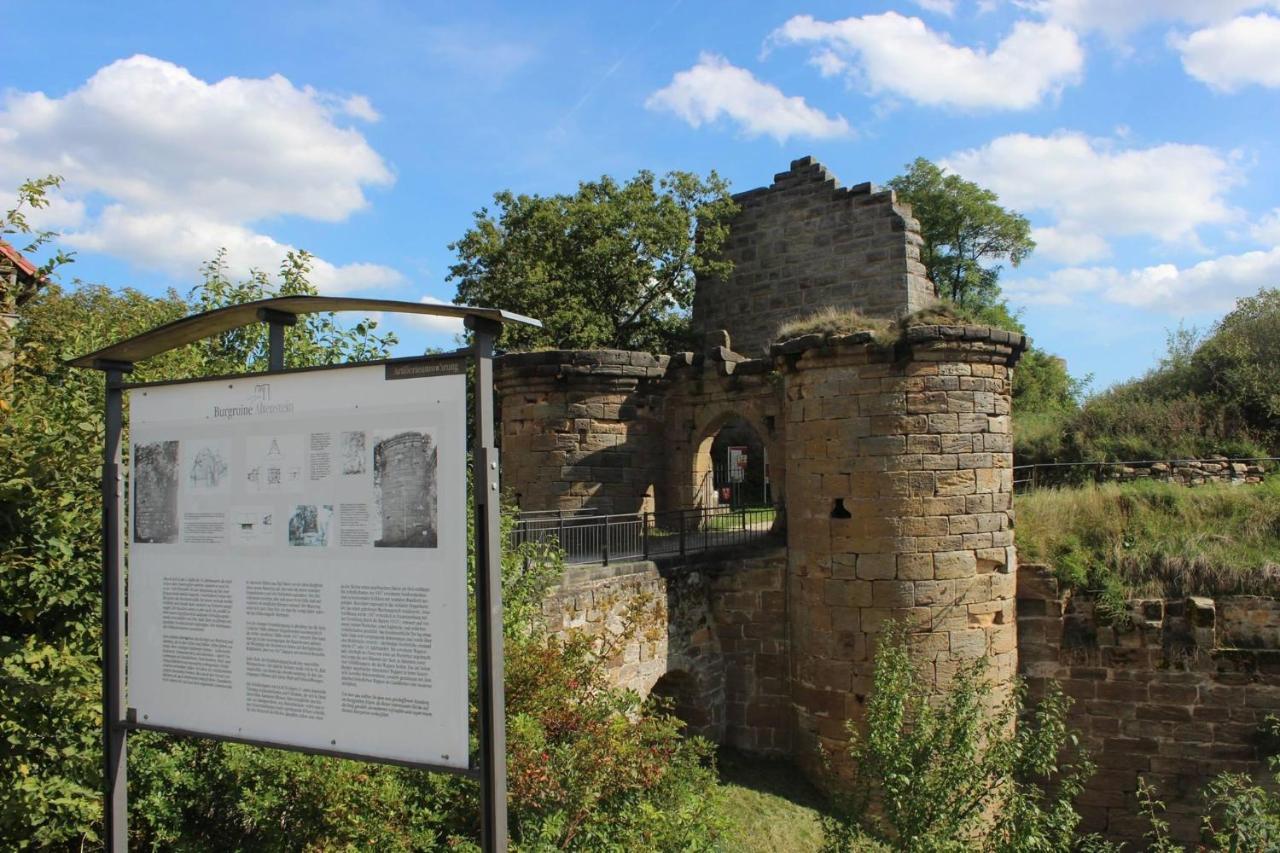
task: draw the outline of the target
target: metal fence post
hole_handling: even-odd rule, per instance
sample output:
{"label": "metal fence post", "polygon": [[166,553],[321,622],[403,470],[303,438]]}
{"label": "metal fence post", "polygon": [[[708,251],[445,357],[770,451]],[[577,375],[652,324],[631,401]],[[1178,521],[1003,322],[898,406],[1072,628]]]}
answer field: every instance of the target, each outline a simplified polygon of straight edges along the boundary
{"label": "metal fence post", "polygon": [[607,566],[609,562],[610,518],[607,514],[604,517],[602,541],[602,559],[603,565]]}
{"label": "metal fence post", "polygon": [[641,521],[642,525],[642,541],[643,559],[649,560],[649,514],[647,511],[642,513]]}
{"label": "metal fence post", "polygon": [[565,529],[563,509],[558,509],[558,538],[557,543],[559,548],[567,553],[567,547],[565,541]]}
{"label": "metal fence post", "polygon": [[682,509],[678,511],[679,535],[679,552],[682,557],[685,556],[686,551],[685,516],[685,510]]}

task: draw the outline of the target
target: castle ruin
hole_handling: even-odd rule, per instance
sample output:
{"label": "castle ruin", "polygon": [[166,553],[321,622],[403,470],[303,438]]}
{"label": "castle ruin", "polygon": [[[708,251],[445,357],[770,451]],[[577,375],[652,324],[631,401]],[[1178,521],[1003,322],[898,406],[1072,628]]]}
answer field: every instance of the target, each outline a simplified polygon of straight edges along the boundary
{"label": "castle ruin", "polygon": [[1016,672],[1015,558],[1012,513],[1011,370],[1028,343],[1023,336],[985,327],[931,325],[910,327],[896,344],[880,344],[869,333],[775,341],[780,323],[827,307],[852,308],[869,317],[900,319],[938,301],[920,260],[921,236],[909,207],[867,183],[843,189],[822,165],[809,158],[796,161],[769,186],[739,194],[726,252],[735,267],[726,279],[698,281],[692,322],[705,338],[704,351],[668,354],[609,351],[551,351],[507,355],[498,366],[506,481],[524,510],[591,510],[628,514],[706,504],[709,448],[722,426],[745,420],[767,455],[772,502],[785,512],[785,553],[757,555],[751,570],[702,578],[703,590],[672,597],[689,579],[668,582],[668,611],[737,608],[745,612],[725,637],[692,627],[684,640],[669,637],[664,651],[623,663],[619,678],[644,693],[672,691],[669,674],[678,672],[685,704],[700,696],[702,708],[686,710],[704,733],[758,751],[789,755],[818,777],[821,746],[839,756],[870,689],[875,638],[891,618],[908,622],[921,676],[943,689],[961,664],[988,655],[997,694],[1008,689]]}

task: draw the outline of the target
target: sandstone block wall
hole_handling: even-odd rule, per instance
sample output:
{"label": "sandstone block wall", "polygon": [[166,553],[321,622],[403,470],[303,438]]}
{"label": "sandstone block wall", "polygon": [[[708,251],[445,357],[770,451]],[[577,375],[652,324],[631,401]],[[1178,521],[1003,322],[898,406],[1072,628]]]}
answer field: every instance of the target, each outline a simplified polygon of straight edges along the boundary
{"label": "sandstone block wall", "polygon": [[845,189],[823,165],[808,157],[793,162],[789,170],[775,176],[773,184],[734,196],[742,211],[734,218],[724,256],[735,265],[728,279],[699,278],[692,307],[695,331],[728,330],[738,351],[754,358],[763,355],[782,321],[828,306],[855,308],[868,316],[901,318],[936,301],[936,292],[919,258],[922,240],[908,205],[898,203],[892,191],[878,191],[868,182]]}
{"label": "sandstone block wall", "polygon": [[791,747],[791,720],[785,591],[786,551],[775,546],[753,555],[737,554],[690,564],[641,562],[608,567],[573,566],[544,601],[544,615],[552,632],[564,638],[576,632],[599,640],[618,636],[631,616],[642,610],[644,627],[628,639],[606,663],[614,682],[646,696],[674,675],[694,689],[678,691],[676,708],[694,733],[753,752],[787,756]]}
{"label": "sandstone block wall", "polygon": [[816,775],[820,748],[840,757],[847,745],[846,721],[860,719],[872,679],[875,640],[889,619],[908,622],[922,678],[942,690],[960,666],[989,654],[997,693],[1011,685],[1016,666],[1016,645],[1010,418],[1011,366],[1027,343],[1020,335],[979,328],[919,327],[896,350],[875,346],[866,334],[825,342],[801,339],[774,348],[785,369],[788,515],[793,692],[797,715],[795,757]]}
{"label": "sandstone block wall", "polygon": [[539,510],[575,510],[588,507],[603,513],[625,513],[652,510],[655,489],[663,474],[662,417],[662,382],[669,359],[665,356],[607,350],[603,351],[554,351],[510,354],[498,360],[494,383],[501,403],[503,479],[516,493],[520,508]]}
{"label": "sandstone block wall", "polygon": [[1168,809],[1165,814],[1175,839],[1188,845],[1198,842],[1204,787],[1221,772],[1251,773],[1260,781],[1266,773],[1267,741],[1259,727],[1268,714],[1280,712],[1280,641],[1275,600],[1249,596],[1130,601],[1128,615],[1118,624],[1100,617],[1091,598],[1063,592],[1047,567],[1024,565],[1017,586],[1020,666],[1034,696],[1055,679],[1073,701],[1069,721],[1099,769],[1078,800],[1084,830],[1142,848],[1149,825],[1139,814],[1135,791],[1140,776],[1155,786]]}

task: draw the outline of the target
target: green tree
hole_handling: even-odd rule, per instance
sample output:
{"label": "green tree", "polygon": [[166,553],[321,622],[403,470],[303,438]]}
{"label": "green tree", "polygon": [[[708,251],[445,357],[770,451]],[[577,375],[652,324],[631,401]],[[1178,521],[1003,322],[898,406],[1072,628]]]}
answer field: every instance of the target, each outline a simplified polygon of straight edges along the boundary
{"label": "green tree", "polygon": [[[51,175],[26,181],[18,188],[16,205],[0,214],[0,240],[8,241],[12,237],[22,238],[18,250],[24,254],[33,254],[49,244],[58,236],[56,232],[34,229],[28,222],[27,215],[29,211],[44,209],[50,204],[49,192],[62,186],[63,180],[60,176]],[[15,292],[0,291],[0,312],[11,313],[34,297],[58,268],[73,261],[73,254],[57,248],[51,257],[38,268],[34,280],[24,281]]]}
{"label": "green tree", "polygon": [[730,265],[716,257],[728,234],[727,220],[736,210],[725,181],[713,172],[704,179],[686,172],[670,172],[661,178],[645,170],[622,184],[608,176],[580,184],[575,193],[549,196],[514,194],[507,190],[494,195],[494,211],[484,208],[475,213],[473,226],[451,246],[459,260],[450,267],[449,279],[456,282],[456,303],[506,308],[540,319],[545,328],[508,327],[500,341],[506,348],[612,348],[665,351],[680,342],[687,331],[687,316],[697,275],[724,276]]}
{"label": "green tree", "polygon": [[998,280],[1001,260],[1017,267],[1035,247],[1027,218],[1001,207],[995,193],[957,175],[948,173],[925,158],[918,158],[907,166],[907,171],[888,182],[901,200],[911,204],[915,217],[920,221],[923,240],[922,258],[930,278],[944,295],[962,306],[979,306],[995,303],[999,297]]}
{"label": "green tree", "polygon": [[[95,839],[100,820],[100,497],[103,385],[100,373],[68,368],[64,360],[185,315],[195,308],[215,307],[245,295],[232,284],[225,293],[196,288],[190,302],[172,292],[161,297],[88,285],[69,291],[51,282],[18,306],[18,323],[10,333],[14,354],[11,383],[0,410],[0,562],[0,714],[0,848],[73,847]],[[244,369],[253,362],[240,348],[214,344],[187,346],[141,364],[132,378],[145,382]],[[299,351],[318,364],[338,353],[383,354],[391,339],[375,336],[369,323],[345,330],[323,316],[316,325],[299,327],[322,332]],[[305,264],[299,255],[285,263],[295,292],[313,292],[305,282]],[[248,288],[254,297],[276,292],[265,277],[254,275]]]}

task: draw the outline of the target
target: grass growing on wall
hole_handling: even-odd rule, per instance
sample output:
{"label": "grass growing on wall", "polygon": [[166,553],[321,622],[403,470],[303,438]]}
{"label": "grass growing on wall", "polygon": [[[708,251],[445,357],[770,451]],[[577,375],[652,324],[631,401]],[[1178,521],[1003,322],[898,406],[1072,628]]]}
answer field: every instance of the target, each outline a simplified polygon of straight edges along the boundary
{"label": "grass growing on wall", "polygon": [[1017,542],[1021,559],[1026,562],[1047,562],[1063,582],[1117,598],[1146,595],[1280,594],[1280,477],[1258,485],[1208,485],[1191,487],[1155,482],[1095,485],[1078,488],[1042,490],[1016,498]]}

